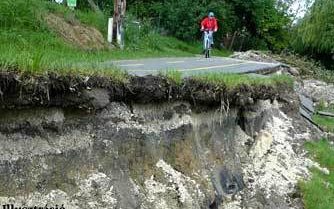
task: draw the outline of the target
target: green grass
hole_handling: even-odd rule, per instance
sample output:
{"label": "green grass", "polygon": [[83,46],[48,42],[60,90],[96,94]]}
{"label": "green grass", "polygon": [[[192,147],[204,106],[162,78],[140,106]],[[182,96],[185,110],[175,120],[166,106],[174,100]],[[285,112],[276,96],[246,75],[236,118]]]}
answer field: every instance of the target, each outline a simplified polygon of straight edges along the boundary
{"label": "green grass", "polygon": [[[241,85],[256,86],[264,85],[276,87],[284,85],[286,88],[293,89],[293,80],[291,77],[283,75],[279,75],[263,77],[257,77],[245,74],[239,74],[217,73],[212,73],[210,74],[193,76],[192,78],[199,81],[219,87],[227,87],[228,89],[232,89],[236,88]],[[182,72],[175,70],[169,70],[165,72],[160,72],[160,75],[166,77],[170,81],[178,85],[182,85],[183,79]]]}
{"label": "green grass", "polygon": [[329,117],[318,115],[314,115],[313,118],[314,122],[319,125],[323,128],[326,130],[324,131],[333,132],[334,132],[334,119],[333,117]]}
{"label": "green grass", "polygon": [[279,75],[264,77],[257,77],[249,75],[243,74],[235,74],[217,73],[213,73],[211,74],[195,76],[194,77],[194,78],[200,81],[216,85],[217,86],[225,86],[228,88],[232,89],[241,85],[245,85],[254,86],[263,85],[274,86],[276,87],[280,85],[286,85],[287,88],[292,89],[293,87],[293,80],[291,77],[283,75]]}
{"label": "green grass", "polygon": [[176,84],[177,85],[181,85],[183,80],[182,77],[182,72],[175,70],[168,70],[164,72],[160,72],[159,74],[164,77],[165,77],[171,82]]}
{"label": "green grass", "polygon": [[329,109],[326,108],[324,109],[321,111],[332,113],[334,113],[334,107],[333,106]]}
{"label": "green grass", "polygon": [[[334,132],[334,118],[332,117],[323,116],[318,114],[315,114],[313,117],[313,121],[325,130],[325,131],[330,132]],[[325,105],[325,101],[320,101],[317,107],[316,106],[317,111],[321,111],[325,112],[334,113],[334,107],[333,105],[329,107]]]}
{"label": "green grass", "polygon": [[334,208],[334,148],[327,140],[323,139],[317,143],[313,142],[309,142],[305,145],[310,154],[321,166],[329,169],[330,173],[329,175],[324,174],[319,171],[315,168],[311,170],[312,174],[312,178],[308,181],[300,182],[300,186],[302,193],[303,202],[306,209],[329,209]]}

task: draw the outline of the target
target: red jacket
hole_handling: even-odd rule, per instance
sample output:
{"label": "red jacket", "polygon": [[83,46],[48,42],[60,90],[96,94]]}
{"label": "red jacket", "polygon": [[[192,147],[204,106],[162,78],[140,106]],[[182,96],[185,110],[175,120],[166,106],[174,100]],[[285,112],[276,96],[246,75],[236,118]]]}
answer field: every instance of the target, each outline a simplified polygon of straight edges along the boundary
{"label": "red jacket", "polygon": [[204,30],[214,30],[212,31],[216,30],[214,31],[218,30],[218,26],[217,19],[215,18],[209,19],[211,18],[206,17],[201,23],[201,29]]}

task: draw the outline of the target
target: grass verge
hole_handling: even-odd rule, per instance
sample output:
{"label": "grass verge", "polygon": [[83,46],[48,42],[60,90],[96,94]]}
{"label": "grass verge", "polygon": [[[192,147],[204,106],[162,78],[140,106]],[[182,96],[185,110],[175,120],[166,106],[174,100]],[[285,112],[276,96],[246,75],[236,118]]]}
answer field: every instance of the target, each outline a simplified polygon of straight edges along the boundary
{"label": "grass verge", "polygon": [[330,144],[327,140],[323,139],[319,142],[307,142],[306,147],[309,152],[311,157],[318,162],[322,167],[326,167],[330,172],[329,176],[314,168],[311,170],[312,174],[312,178],[308,181],[300,182],[300,186],[302,193],[303,202],[306,209],[329,209],[334,208],[334,146]]}
{"label": "grass verge", "polygon": [[[192,78],[200,82],[202,82],[219,87],[226,87],[230,90],[242,85],[255,86],[259,86],[263,85],[275,87],[283,86],[289,89],[293,89],[293,84],[294,80],[290,77],[285,75],[279,75],[262,77],[245,74],[240,74],[218,73],[212,73],[210,74],[193,76]],[[183,82],[184,76],[183,78],[182,72],[175,70],[168,70],[164,72],[162,70],[159,74],[164,77],[166,77],[169,81],[174,83],[180,86]]]}
{"label": "grass verge", "polygon": [[195,79],[200,81],[218,86],[225,86],[230,89],[232,89],[241,85],[257,86],[262,85],[274,86],[275,87],[282,85],[286,85],[287,88],[292,89],[294,80],[290,77],[285,75],[279,75],[263,77],[259,77],[245,74],[235,74],[217,73],[213,73],[211,74],[195,76],[194,77]]}
{"label": "grass verge", "polygon": [[169,81],[176,84],[177,85],[181,85],[183,81],[182,76],[182,72],[175,70],[166,70],[168,71],[163,71],[159,72],[159,75],[163,77],[166,77],[168,81]]}

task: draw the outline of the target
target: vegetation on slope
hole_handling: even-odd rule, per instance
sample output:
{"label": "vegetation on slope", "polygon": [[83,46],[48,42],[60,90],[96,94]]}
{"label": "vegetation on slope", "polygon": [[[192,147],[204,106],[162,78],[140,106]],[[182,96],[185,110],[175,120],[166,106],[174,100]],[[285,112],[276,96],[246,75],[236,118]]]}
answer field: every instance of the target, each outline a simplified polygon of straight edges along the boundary
{"label": "vegetation on slope", "polygon": [[[324,116],[319,114],[315,114],[312,119],[314,119],[312,120],[326,131],[329,132],[334,132],[334,118],[332,117]],[[328,106],[330,107],[325,107],[325,105],[323,101],[320,101],[320,102],[317,108],[318,110],[319,111],[331,113],[334,113],[334,105]]]}
{"label": "vegetation on slope", "polygon": [[331,144],[326,140],[324,139],[317,143],[313,142],[307,142],[306,146],[311,156],[323,167],[327,168],[331,172],[328,175],[321,172],[315,168],[311,170],[312,172],[312,178],[308,181],[300,183],[301,188],[302,192],[303,202],[306,209],[325,209],[334,208],[334,148],[333,144]]}
{"label": "vegetation on slope", "polygon": [[330,117],[323,116],[319,115],[314,115],[313,118],[314,122],[324,129],[325,131],[330,132],[334,132],[334,118]]}
{"label": "vegetation on slope", "polygon": [[[321,167],[327,168],[330,172],[328,175],[324,173],[315,168],[311,169],[312,174],[312,178],[307,181],[301,182],[300,185],[302,192],[303,201],[306,209],[315,209],[334,208],[334,145],[325,138],[318,142],[307,142],[306,147],[309,152],[309,155],[320,164]],[[334,132],[334,118],[318,115],[314,115],[313,118],[314,122],[323,128],[326,132]],[[325,108],[321,101],[318,109],[319,111],[323,111],[327,112],[334,113],[334,106]]]}

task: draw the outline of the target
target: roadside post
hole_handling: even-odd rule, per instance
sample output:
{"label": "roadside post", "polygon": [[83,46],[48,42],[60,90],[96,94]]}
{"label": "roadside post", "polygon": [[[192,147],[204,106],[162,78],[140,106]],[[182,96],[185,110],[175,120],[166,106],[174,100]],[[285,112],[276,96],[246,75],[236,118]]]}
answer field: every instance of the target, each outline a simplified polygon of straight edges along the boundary
{"label": "roadside post", "polygon": [[108,36],[107,38],[109,43],[111,44],[113,40],[113,23],[114,25],[113,20],[113,18],[109,18],[108,21]]}

